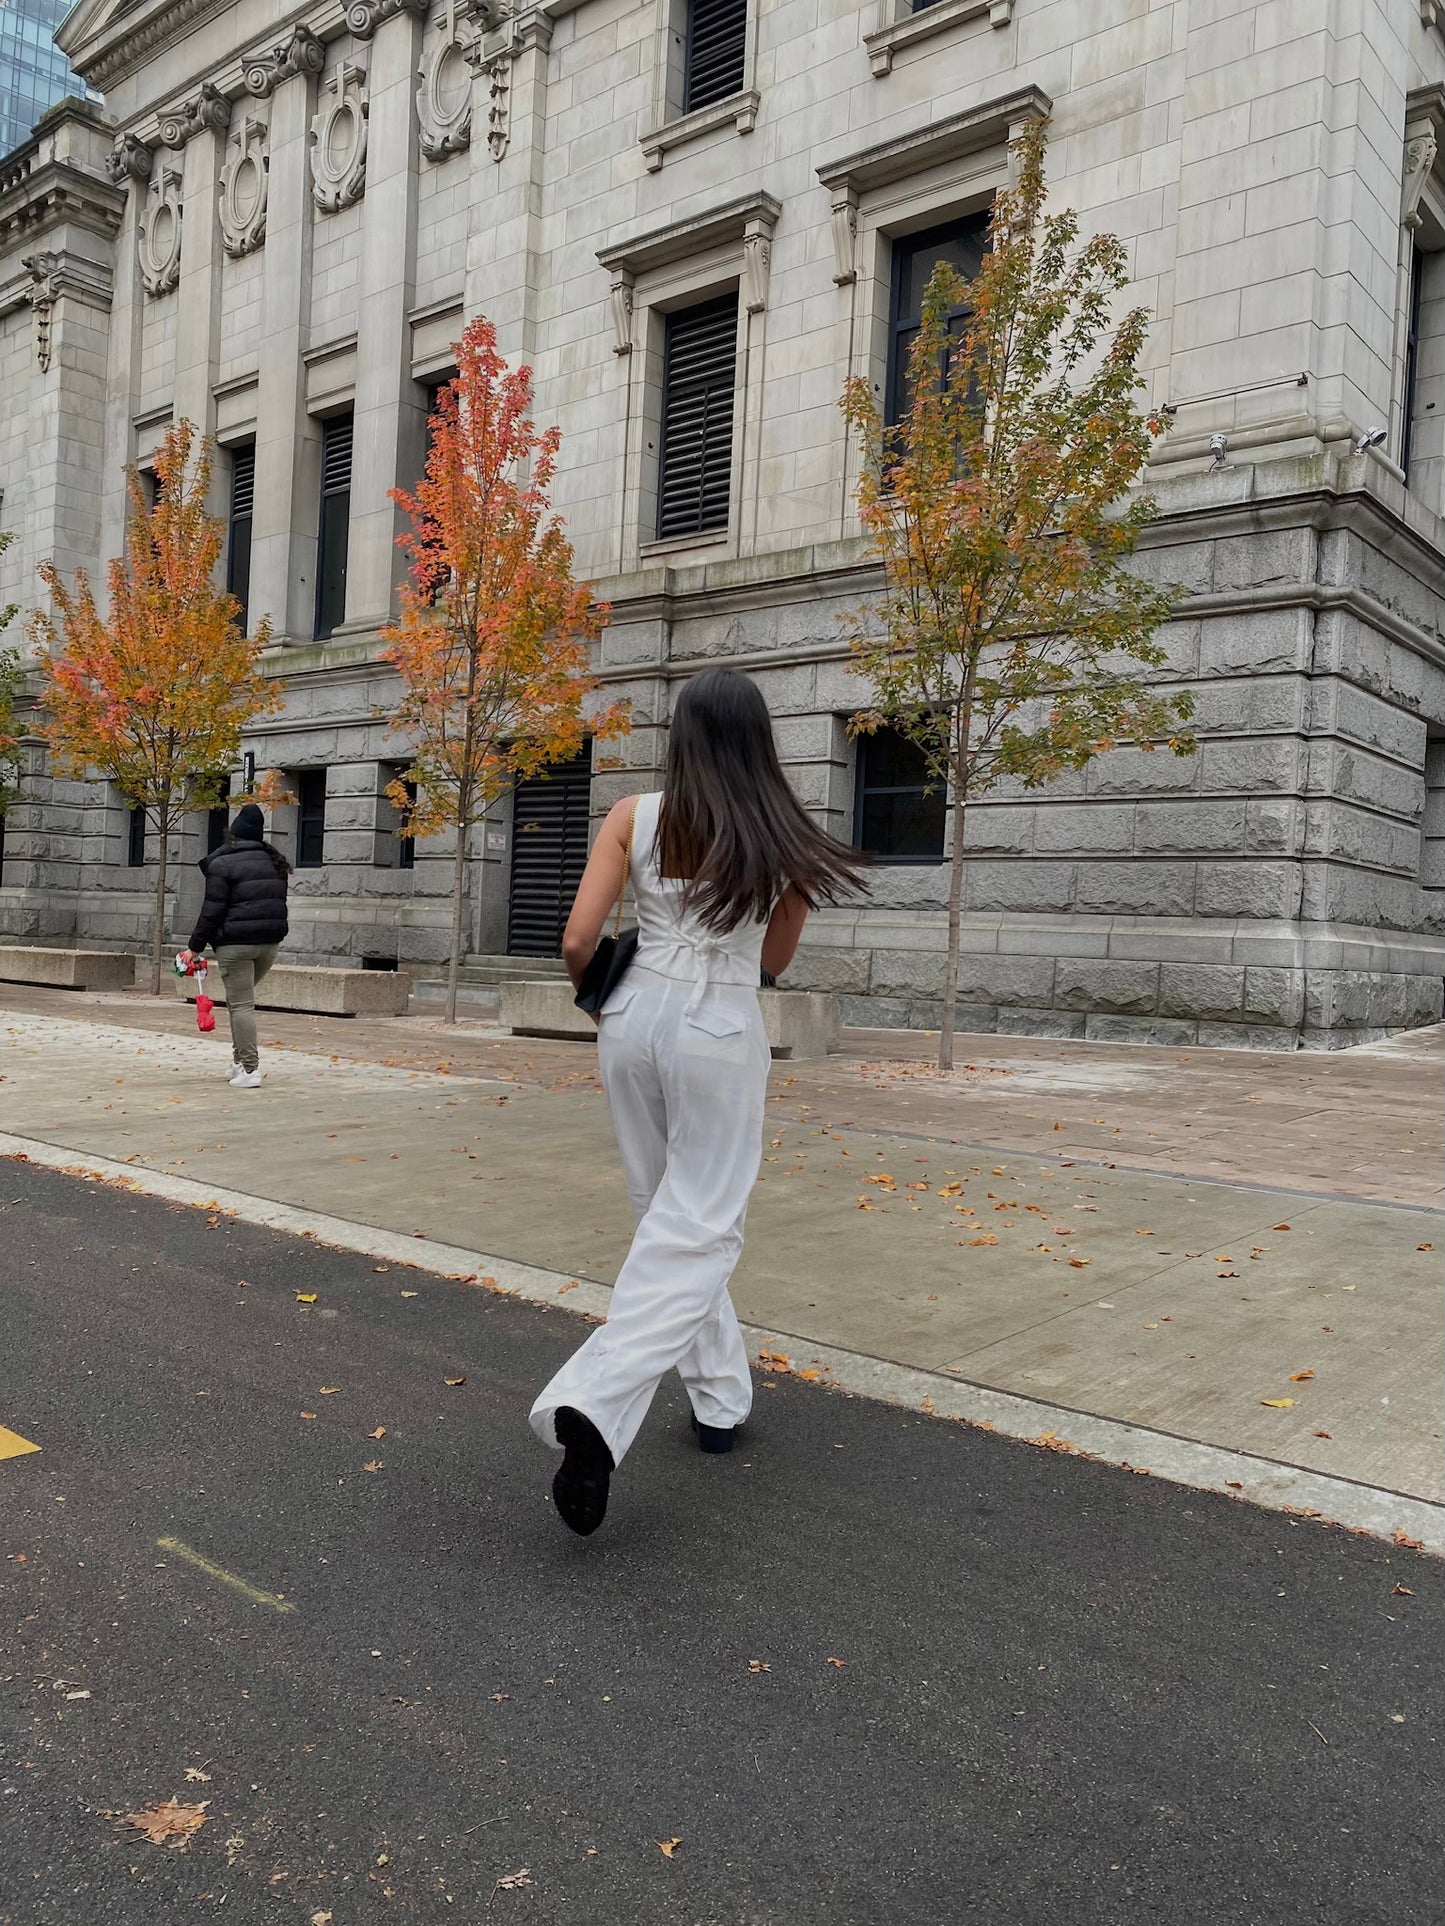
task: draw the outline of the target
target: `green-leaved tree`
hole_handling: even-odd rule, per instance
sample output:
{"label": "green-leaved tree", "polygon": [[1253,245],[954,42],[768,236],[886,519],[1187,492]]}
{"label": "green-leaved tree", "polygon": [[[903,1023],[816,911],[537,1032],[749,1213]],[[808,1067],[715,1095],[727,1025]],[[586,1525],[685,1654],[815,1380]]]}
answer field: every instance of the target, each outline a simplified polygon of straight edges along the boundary
{"label": "green-leaved tree", "polygon": [[1075,213],[1045,211],[1045,125],[1036,121],[1014,143],[1015,184],[996,198],[982,269],[970,284],[942,261],[931,277],[911,355],[901,420],[887,422],[867,381],[851,379],[841,404],[863,447],[858,512],[885,574],[883,596],[852,620],[854,660],[875,698],[853,724],[863,734],[889,724],[919,746],[932,783],[947,794],[951,841],[940,1069],[953,1066],[967,806],[1008,779],[1032,790],[1121,742],[1193,754],[1193,740],[1182,732],[1193,701],[1157,684],[1167,653],[1154,637],[1177,598],[1130,571],[1127,561],[1156,510],[1146,494],[1130,494],[1165,423],[1139,405],[1148,309],[1115,313],[1128,277],[1126,249],[1112,234],[1081,240]]}

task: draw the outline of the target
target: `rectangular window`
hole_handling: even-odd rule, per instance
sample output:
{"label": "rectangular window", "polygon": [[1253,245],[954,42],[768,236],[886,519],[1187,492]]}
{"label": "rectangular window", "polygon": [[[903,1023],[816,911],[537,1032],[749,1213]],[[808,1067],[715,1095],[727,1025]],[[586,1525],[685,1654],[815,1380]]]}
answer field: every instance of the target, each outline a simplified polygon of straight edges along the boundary
{"label": "rectangular window", "polygon": [[144,805],[134,804],[129,807],[127,830],[127,867],[140,868],[145,866],[146,812]]}
{"label": "rectangular window", "polygon": [[229,824],[230,815],[228,801],[232,780],[229,774],[223,774],[216,778],[213,787],[217,800],[207,813],[206,846],[207,854],[212,854],[223,844]]}
{"label": "rectangular window", "polygon": [[353,417],[349,414],[325,420],[322,437],[322,476],[317,559],[317,592],[315,634],[318,639],[329,637],[342,622],[345,615],[353,427]]}
{"label": "rectangular window", "polygon": [[321,867],[324,861],[324,847],[327,773],[324,767],[298,771],[296,779],[296,791],[298,800],[296,858],[297,867]]}
{"label": "rectangular window", "polygon": [[1404,379],[1402,438],[1400,462],[1408,480],[1415,436],[1415,416],[1418,399],[1420,341],[1424,272],[1424,252],[1416,241],[1413,250],[1409,287]]}
{"label": "rectangular window", "polygon": [[923,752],[899,732],[886,727],[857,739],[855,839],[858,846],[879,861],[890,863],[929,863],[941,860],[944,850],[947,800],[942,785],[931,784]]}
{"label": "rectangular window", "polygon": [[727,528],[729,513],[739,297],[734,293],[666,316],[657,532],[659,539]]}
{"label": "rectangular window", "polygon": [[248,621],[255,469],[255,447],[253,443],[233,448],[231,452],[231,496],[226,588],[239,604],[238,622],[243,634],[247,631]]}
{"label": "rectangular window", "polygon": [[[893,283],[886,407],[887,420],[894,423],[907,413],[909,357],[922,320],[922,309],[927,286],[937,263],[946,261],[971,283],[982,265],[987,240],[988,214],[981,212],[920,234],[898,239],[893,244]],[[964,304],[949,317],[949,333],[955,337],[963,333],[971,309]]]}
{"label": "rectangular window", "polygon": [[744,82],[748,0],[689,0],[687,15],[684,96],[684,113],[730,98],[742,90]]}
{"label": "rectangular window", "polygon": [[[399,869],[414,870],[416,858],[416,838],[412,836],[398,836],[397,841],[397,865]],[[409,821],[417,800],[417,783],[405,779],[404,783],[407,799],[407,806],[402,818],[404,822]]]}

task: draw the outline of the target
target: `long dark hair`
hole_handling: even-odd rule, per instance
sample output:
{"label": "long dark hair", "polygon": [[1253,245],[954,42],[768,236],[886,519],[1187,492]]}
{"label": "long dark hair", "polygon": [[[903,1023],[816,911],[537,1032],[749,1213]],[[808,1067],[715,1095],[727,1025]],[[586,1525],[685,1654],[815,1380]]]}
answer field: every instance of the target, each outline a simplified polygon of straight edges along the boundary
{"label": "long dark hair", "polygon": [[292,873],[292,866],[284,854],[267,841],[238,837],[229,829],[225,836],[225,848],[233,849],[259,848],[269,856],[278,874],[285,879]]}
{"label": "long dark hair", "polygon": [[720,934],[768,917],[785,891],[792,887],[809,907],[837,900],[860,882],[864,857],[821,831],[798,800],[781,769],[765,699],[750,678],[729,669],[708,669],[689,680],[679,694],[672,715],[657,852],[661,875],[688,880],[687,900],[705,926]]}

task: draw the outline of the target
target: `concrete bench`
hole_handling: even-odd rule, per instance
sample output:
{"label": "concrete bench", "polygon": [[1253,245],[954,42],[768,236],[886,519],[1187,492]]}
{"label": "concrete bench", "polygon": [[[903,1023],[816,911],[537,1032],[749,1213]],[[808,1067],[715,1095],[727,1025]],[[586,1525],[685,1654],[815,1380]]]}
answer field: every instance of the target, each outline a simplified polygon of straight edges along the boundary
{"label": "concrete bench", "polygon": [[[798,991],[760,990],[759,1002],[773,1058],[797,1060],[825,1057],[836,1043],[839,1029],[839,1001],[832,994]],[[570,1039],[595,1039],[597,1030],[593,1020],[575,1006],[570,983],[541,979],[502,983],[500,1022],[515,1035]]]}
{"label": "concrete bench", "polygon": [[[257,1008],[348,1017],[363,1016],[394,1016],[406,1013],[411,979],[402,972],[289,965],[274,965],[256,993]],[[225,991],[219,968],[210,960],[205,992],[218,1004],[225,1003]],[[172,977],[182,998],[193,1001],[199,987],[192,977]]]}
{"label": "concrete bench", "polygon": [[0,980],[76,990],[110,990],[132,988],[135,982],[136,959],[132,954],[110,951],[90,951],[22,945],[0,945]]}

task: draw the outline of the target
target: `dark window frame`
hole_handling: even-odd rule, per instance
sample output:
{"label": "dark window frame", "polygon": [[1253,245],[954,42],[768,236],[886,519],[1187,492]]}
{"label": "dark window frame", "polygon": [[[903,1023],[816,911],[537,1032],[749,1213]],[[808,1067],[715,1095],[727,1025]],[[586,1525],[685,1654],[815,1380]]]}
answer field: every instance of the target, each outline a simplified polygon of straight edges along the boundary
{"label": "dark window frame", "polygon": [[230,821],[229,799],[233,778],[229,772],[217,774],[213,781],[216,801],[207,808],[206,829],[206,854],[210,855],[223,845]]}
{"label": "dark window frame", "polygon": [[686,0],[686,20],[684,40],[682,113],[687,114],[732,99],[745,90],[749,0]]}
{"label": "dark window frame", "polygon": [[126,855],[126,866],[131,869],[140,869],[146,866],[145,846],[147,827],[147,811],[145,805],[134,803],[128,805]]}
{"label": "dark window frame", "polygon": [[[943,785],[923,774],[917,781],[899,782],[868,781],[868,763],[884,746],[896,750],[900,744],[921,760],[923,754],[898,731],[886,727],[870,734],[858,735],[855,756],[853,830],[854,845],[866,851],[876,865],[893,867],[938,865],[946,859],[948,799]],[[938,846],[935,853],[896,853],[871,844],[865,839],[869,800],[886,796],[910,797],[931,803],[938,811]]]}
{"label": "dark window frame", "polygon": [[327,771],[325,765],[295,771],[297,801],[295,866],[299,869],[325,867],[326,793]]}
{"label": "dark window frame", "polygon": [[[349,554],[349,523],[354,444],[354,414],[351,410],[323,419],[316,559],[315,640],[327,639],[344,622]],[[345,431],[345,479],[342,483],[340,440]]]}
{"label": "dark window frame", "polygon": [[1408,480],[1413,454],[1416,427],[1415,414],[1418,397],[1420,336],[1426,252],[1419,245],[1417,240],[1413,249],[1407,299],[1403,410],[1400,464]]}
{"label": "dark window frame", "polygon": [[[922,252],[966,239],[985,242],[991,209],[982,209],[897,238],[891,242],[891,271],[885,404],[885,423],[895,425],[902,416],[911,343],[921,324],[921,293],[918,312],[904,308],[905,287],[915,258]],[[966,302],[950,315],[950,327],[965,322],[973,308]]]}
{"label": "dark window frame", "polygon": [[238,624],[244,635],[248,629],[255,476],[256,443],[252,441],[234,445],[230,450],[230,507],[226,570],[226,588],[239,604]]}
{"label": "dark window frame", "polygon": [[[397,869],[410,871],[416,868],[416,837],[411,835],[403,836],[397,835]],[[418,793],[418,784],[401,777],[408,796],[408,804],[405,811],[398,812],[403,823],[408,823],[416,805]]]}
{"label": "dark window frame", "polygon": [[[655,536],[659,541],[725,533],[732,521],[732,483],[738,371],[739,294],[737,289],[663,314],[663,370],[660,413]],[[731,350],[726,381],[689,376],[676,367],[680,332],[688,324],[705,327],[710,320],[725,317],[731,321]],[[687,406],[701,400],[702,418],[697,458],[696,517],[685,511],[685,487],[669,470],[681,441],[683,452],[675,458],[686,462],[686,442],[681,440]],[[726,439],[726,478],[721,513],[709,515],[707,478],[714,470],[723,435]],[[726,422],[721,421],[725,402]]]}

